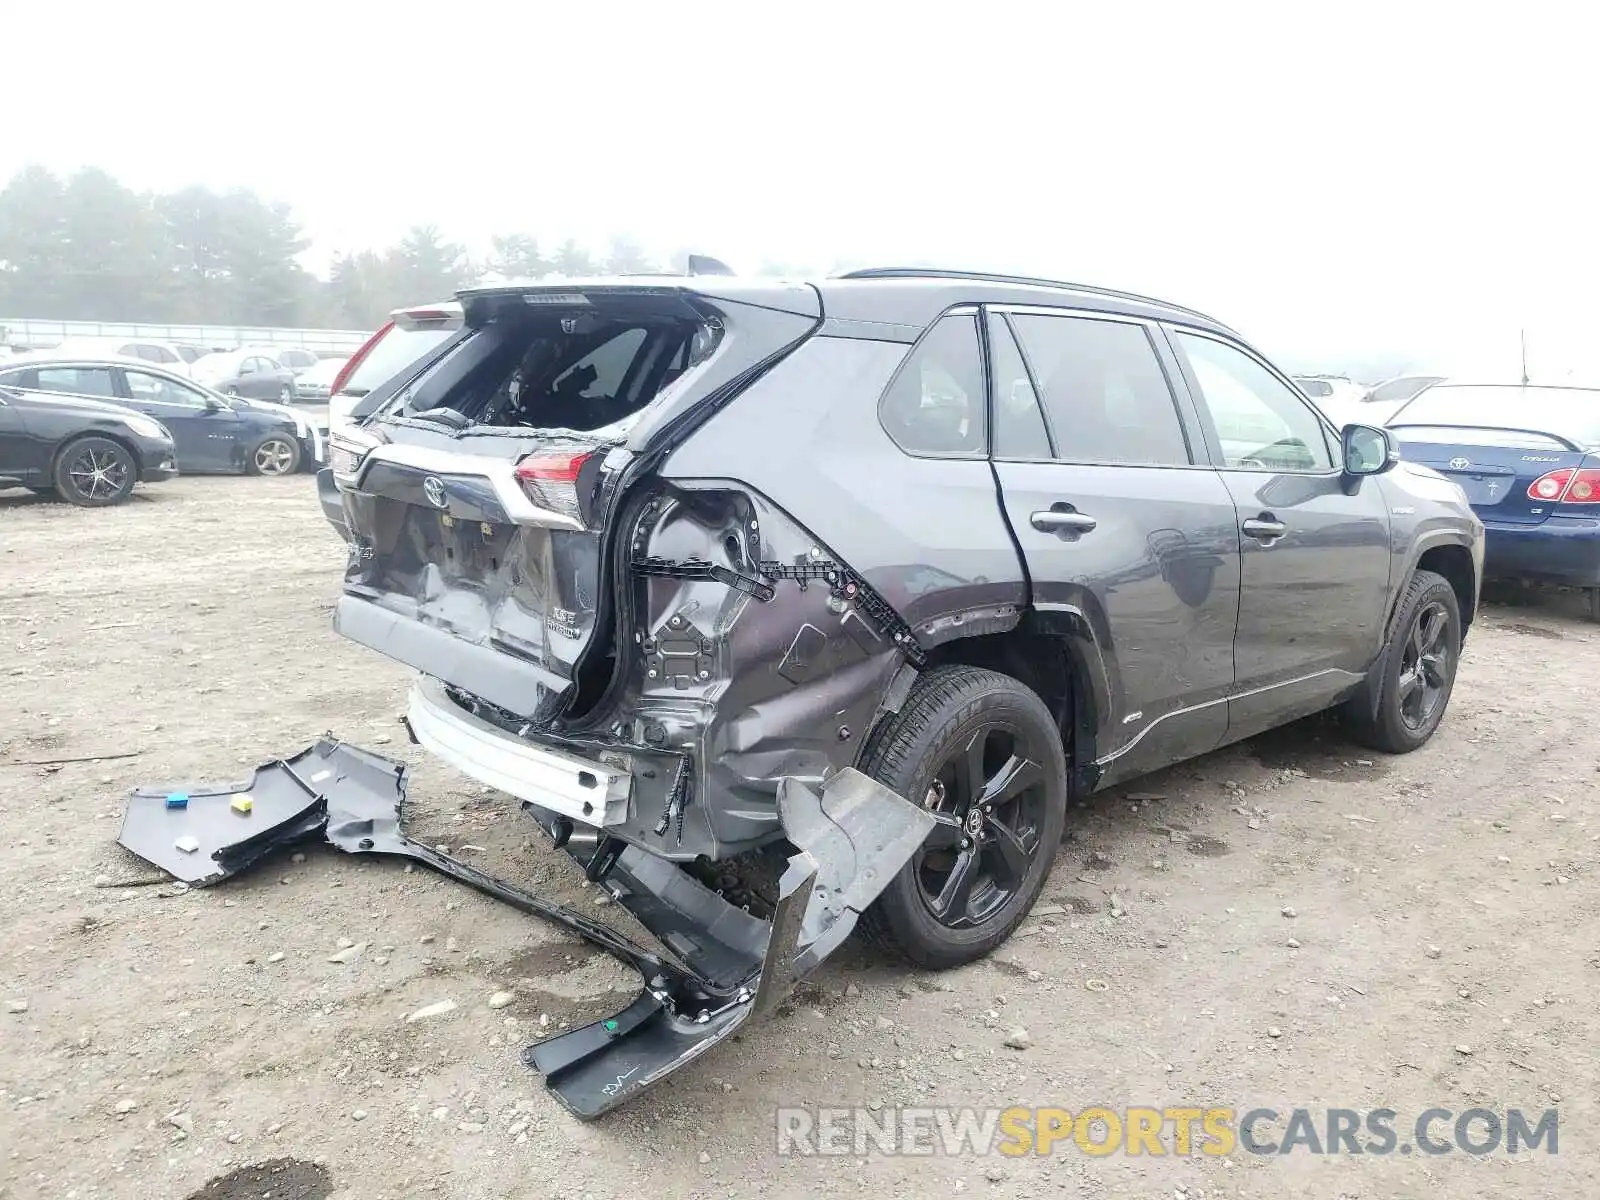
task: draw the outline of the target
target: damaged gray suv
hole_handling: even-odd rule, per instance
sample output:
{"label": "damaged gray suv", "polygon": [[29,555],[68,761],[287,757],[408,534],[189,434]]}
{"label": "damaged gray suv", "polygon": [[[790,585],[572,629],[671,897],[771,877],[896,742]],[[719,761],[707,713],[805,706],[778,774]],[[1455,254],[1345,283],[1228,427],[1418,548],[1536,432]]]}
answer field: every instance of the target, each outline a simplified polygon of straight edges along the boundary
{"label": "damaged gray suv", "polygon": [[[332,446],[332,479],[351,559],[335,618],[341,634],[419,670],[407,717],[413,738],[437,757],[513,797],[690,970],[700,998],[656,994],[650,1054],[573,1045],[546,1069],[586,1075],[583,1112],[615,1102],[596,1085],[631,1061],[645,1083],[691,1056],[692,1026],[716,1025],[775,969],[803,975],[856,921],[925,967],[964,964],[1002,943],[1033,906],[1061,838],[1068,801],[1334,705],[1365,744],[1400,753],[1424,744],[1442,720],[1480,588],[1483,530],[1456,486],[1403,461],[1383,429],[1331,426],[1285,377],[1227,327],[1194,311],[1122,292],[1029,279],[941,271],[871,270],[809,284],[695,275],[488,288],[462,293],[462,329],[366,399]],[[761,886],[759,864],[769,847],[797,852],[780,886]],[[778,902],[802,888],[792,915]]]}

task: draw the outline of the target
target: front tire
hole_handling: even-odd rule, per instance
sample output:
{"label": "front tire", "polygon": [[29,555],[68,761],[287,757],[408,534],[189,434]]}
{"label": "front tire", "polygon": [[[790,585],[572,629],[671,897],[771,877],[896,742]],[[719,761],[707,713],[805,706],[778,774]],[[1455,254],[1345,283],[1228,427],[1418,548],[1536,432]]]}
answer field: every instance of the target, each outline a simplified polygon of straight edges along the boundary
{"label": "front tire", "polygon": [[1347,712],[1356,740],[1377,750],[1395,754],[1410,753],[1430,741],[1447,709],[1459,661],[1462,634],[1459,602],[1449,582],[1433,572],[1417,570],[1399,601],[1384,655],[1375,711],[1365,707]]}
{"label": "front tire", "polygon": [[246,462],[247,471],[253,475],[267,475],[272,476],[293,474],[298,468],[301,454],[299,444],[287,434],[271,434],[256,444],[249,453]]}
{"label": "front tire", "polygon": [[1063,833],[1067,801],[1066,763],[1058,727],[1048,708],[1034,692],[1010,676],[974,667],[952,666],[932,669],[920,676],[901,710],[874,736],[863,757],[862,770],[901,795],[933,811],[940,823],[863,917],[866,932],[920,966],[939,970],[980,959],[1005,941],[1037,901]]}
{"label": "front tire", "polygon": [[126,447],[110,439],[97,436],[85,436],[68,443],[58,455],[53,474],[55,491],[68,502],[82,507],[103,507],[121,503],[132,492],[139,471],[133,456]]}

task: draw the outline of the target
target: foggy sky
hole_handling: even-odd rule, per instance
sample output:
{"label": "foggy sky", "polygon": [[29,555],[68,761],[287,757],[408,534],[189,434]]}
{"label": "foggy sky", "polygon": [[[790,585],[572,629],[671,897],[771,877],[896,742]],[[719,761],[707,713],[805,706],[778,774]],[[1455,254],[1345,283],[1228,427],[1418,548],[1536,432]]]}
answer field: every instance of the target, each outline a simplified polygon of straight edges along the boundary
{"label": "foggy sky", "polygon": [[1292,365],[1383,353],[1458,372],[1515,374],[1518,330],[1525,325],[1536,379],[1577,372],[1598,383],[1595,129],[1600,97],[1585,18],[1538,4],[1495,5],[1491,21],[1447,5],[954,3],[509,5],[409,3],[109,4],[24,6],[6,19],[0,178],[33,161],[63,172],[96,164],[137,189],[243,186],[291,203],[315,245],[307,263],[318,270],[333,251],[390,243],[414,223],[433,223],[479,250],[491,233],[521,231],[593,242],[625,232],[662,256],[686,245],[752,271],[759,263],[918,262],[1033,273],[1151,292],[1213,313]]}

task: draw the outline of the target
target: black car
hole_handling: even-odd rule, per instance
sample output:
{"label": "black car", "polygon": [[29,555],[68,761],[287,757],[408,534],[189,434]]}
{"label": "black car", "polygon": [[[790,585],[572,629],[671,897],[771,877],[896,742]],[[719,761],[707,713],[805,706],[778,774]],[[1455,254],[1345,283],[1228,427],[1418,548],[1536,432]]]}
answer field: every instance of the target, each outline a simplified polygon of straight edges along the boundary
{"label": "black car", "polygon": [[176,443],[179,468],[186,473],[291,474],[312,461],[318,437],[304,420],[209,392],[192,382],[157,368],[113,360],[32,358],[12,363],[0,363],[0,384],[33,393],[49,393],[108,401],[155,419],[168,429]]}
{"label": "black car", "polygon": [[[1401,458],[1384,429],[1331,423],[1234,330],[1191,309],[1103,288],[958,272],[879,270],[805,283],[707,277],[568,281],[463,292],[464,329],[364,400],[353,427],[335,430],[330,461],[351,556],[334,621],[340,634],[419,670],[405,722],[416,743],[465,773],[510,795],[620,904],[674,950],[693,978],[656,980],[625,1015],[539,1044],[536,1060],[569,1106],[592,1114],[662,1077],[735,1027],[778,974],[789,984],[828,955],[856,921],[921,965],[943,969],[978,959],[1005,940],[1033,907],[1061,841],[1068,801],[1334,706],[1360,740],[1390,753],[1420,748],[1442,721],[1479,594],[1484,530],[1456,485]],[[775,888],[750,856],[772,846],[789,857]]]}
{"label": "black car", "polygon": [[42,494],[55,494],[80,506],[107,506],[125,500],[137,482],[159,482],[177,475],[174,439],[157,420],[116,405],[87,399],[26,393],[0,385],[0,488],[22,486]]}

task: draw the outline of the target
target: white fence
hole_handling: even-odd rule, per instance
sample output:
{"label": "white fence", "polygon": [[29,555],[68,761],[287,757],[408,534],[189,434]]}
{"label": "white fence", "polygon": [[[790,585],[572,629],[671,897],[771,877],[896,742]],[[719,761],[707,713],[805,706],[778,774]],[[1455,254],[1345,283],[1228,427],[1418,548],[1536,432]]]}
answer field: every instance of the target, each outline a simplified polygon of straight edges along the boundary
{"label": "white fence", "polygon": [[0,345],[31,349],[49,349],[69,339],[82,338],[119,338],[192,343],[214,348],[231,348],[243,345],[300,346],[322,353],[352,353],[364,343],[371,331],[268,328],[40,320],[0,316]]}

